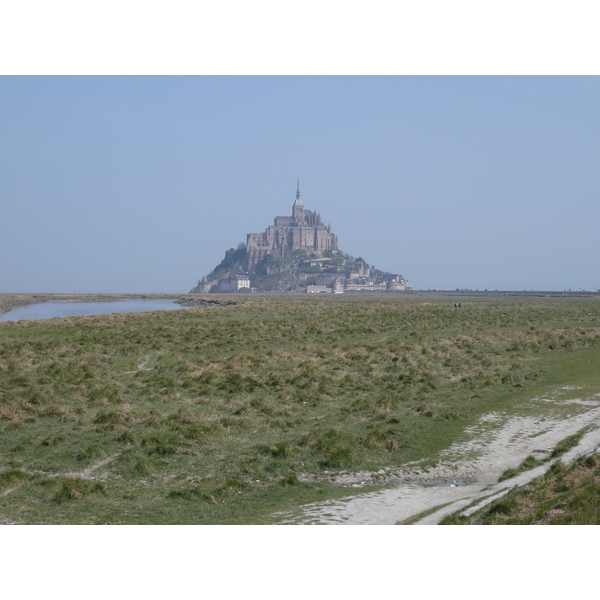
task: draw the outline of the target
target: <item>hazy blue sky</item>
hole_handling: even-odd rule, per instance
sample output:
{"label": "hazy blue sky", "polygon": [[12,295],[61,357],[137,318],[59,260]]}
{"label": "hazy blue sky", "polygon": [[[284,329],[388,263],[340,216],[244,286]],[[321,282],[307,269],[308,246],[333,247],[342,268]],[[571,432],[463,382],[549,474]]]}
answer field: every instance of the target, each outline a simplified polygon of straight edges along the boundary
{"label": "hazy blue sky", "polygon": [[340,248],[382,269],[403,274],[416,288],[600,289],[600,77],[221,76],[157,77],[22,77],[0,76],[0,196],[2,203],[0,250],[0,292],[186,292],[221,260],[226,249],[245,241],[247,232],[263,232],[276,215],[291,214],[298,174],[305,207],[317,210],[339,238]]}

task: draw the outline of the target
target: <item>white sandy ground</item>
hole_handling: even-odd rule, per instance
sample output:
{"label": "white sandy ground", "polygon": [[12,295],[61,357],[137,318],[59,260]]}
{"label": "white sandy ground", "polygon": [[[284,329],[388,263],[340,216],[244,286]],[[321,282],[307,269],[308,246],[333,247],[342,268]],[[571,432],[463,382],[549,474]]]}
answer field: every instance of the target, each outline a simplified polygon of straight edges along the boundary
{"label": "white sandy ground", "polygon": [[[396,524],[429,510],[440,507],[414,524],[437,524],[442,518],[476,502],[475,506],[464,511],[467,515],[505,494],[511,489],[541,475],[551,467],[552,461],[499,483],[498,478],[507,468],[515,468],[529,455],[545,459],[560,441],[589,425],[590,429],[583,437],[580,443],[559,459],[567,464],[583,455],[597,451],[600,446],[600,393],[585,397],[578,386],[567,386],[554,390],[544,397],[534,398],[522,407],[523,416],[492,413],[481,418],[476,426],[466,430],[468,441],[454,444],[441,453],[438,467],[421,471],[416,464],[402,470],[347,475],[329,479],[337,484],[355,487],[378,482],[397,483],[394,487],[341,499],[311,503],[292,511],[272,514],[277,524],[366,524],[381,525]],[[469,485],[452,485],[467,480]],[[528,416],[527,412],[534,412],[537,416]]]}

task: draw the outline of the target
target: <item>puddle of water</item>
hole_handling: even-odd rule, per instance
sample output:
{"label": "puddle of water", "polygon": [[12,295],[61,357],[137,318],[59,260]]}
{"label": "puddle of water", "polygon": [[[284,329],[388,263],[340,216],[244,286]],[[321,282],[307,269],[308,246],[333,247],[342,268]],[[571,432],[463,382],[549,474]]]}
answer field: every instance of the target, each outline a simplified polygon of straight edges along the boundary
{"label": "puddle of water", "polygon": [[439,484],[435,487],[458,487],[470,485],[472,482],[468,480],[458,480],[460,481],[456,481],[445,483]]}

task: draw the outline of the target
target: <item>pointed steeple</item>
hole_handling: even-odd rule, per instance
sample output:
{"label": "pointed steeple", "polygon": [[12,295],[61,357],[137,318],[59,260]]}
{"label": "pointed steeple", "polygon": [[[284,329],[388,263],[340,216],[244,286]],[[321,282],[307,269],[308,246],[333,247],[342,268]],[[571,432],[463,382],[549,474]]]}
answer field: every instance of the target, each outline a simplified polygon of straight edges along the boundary
{"label": "pointed steeple", "polygon": [[293,207],[303,207],[303,203],[300,197],[299,177],[298,175],[296,197]]}

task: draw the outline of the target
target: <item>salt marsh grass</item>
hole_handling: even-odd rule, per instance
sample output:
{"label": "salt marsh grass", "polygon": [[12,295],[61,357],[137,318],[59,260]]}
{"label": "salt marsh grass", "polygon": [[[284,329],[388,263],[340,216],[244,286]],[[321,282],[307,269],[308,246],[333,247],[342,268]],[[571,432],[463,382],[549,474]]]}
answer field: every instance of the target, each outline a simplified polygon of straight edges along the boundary
{"label": "salt marsh grass", "polygon": [[[550,383],[595,382],[600,351],[600,303],[594,298],[463,299],[463,309],[453,310],[453,299],[384,295],[376,297],[228,297],[228,304],[171,312],[119,314],[0,324],[0,484],[2,472],[23,474],[14,490],[0,498],[0,518],[25,523],[200,523],[245,522],[295,502],[349,493],[320,480],[324,473],[398,467],[413,460],[433,459],[484,412],[511,409],[521,398]],[[72,482],[69,473],[92,472],[86,484]],[[94,465],[113,455],[117,457],[94,472]]]}

